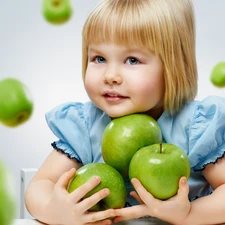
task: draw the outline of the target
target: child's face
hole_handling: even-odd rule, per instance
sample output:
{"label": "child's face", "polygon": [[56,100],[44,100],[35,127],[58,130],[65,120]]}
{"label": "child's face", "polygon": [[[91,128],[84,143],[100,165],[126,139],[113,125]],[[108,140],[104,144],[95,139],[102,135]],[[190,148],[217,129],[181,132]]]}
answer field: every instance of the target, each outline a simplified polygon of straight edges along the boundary
{"label": "child's face", "polygon": [[109,44],[90,44],[88,52],[88,64],[85,79],[85,88],[90,98],[94,104],[113,118],[135,113],[146,112],[155,118],[159,117],[163,110],[164,85],[163,68],[162,64],[159,58],[156,57],[153,52],[142,48],[128,48],[124,46]]}

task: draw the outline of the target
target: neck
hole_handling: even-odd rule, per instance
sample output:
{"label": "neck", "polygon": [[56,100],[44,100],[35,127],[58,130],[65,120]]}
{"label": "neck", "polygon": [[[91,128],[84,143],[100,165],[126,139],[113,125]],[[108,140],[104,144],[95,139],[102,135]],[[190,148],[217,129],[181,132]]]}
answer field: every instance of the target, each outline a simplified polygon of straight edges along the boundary
{"label": "neck", "polygon": [[163,107],[159,107],[161,108],[152,109],[150,110],[145,112],[145,114],[146,114],[152,117],[157,121],[160,117],[164,111]]}

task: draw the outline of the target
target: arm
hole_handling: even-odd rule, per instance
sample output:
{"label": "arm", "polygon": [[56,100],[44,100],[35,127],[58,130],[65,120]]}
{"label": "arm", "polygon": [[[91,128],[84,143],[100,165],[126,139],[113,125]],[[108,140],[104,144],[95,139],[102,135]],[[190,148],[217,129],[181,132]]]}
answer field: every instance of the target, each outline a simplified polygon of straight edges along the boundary
{"label": "arm", "polygon": [[144,188],[141,184],[137,179],[133,179],[132,182],[138,194],[132,193],[133,196],[141,203],[139,206],[135,206],[128,208],[121,209],[116,211],[116,215],[119,216],[115,219],[115,223],[121,220],[125,220],[147,216],[152,216],[168,222],[172,224],[181,225],[205,225],[220,224],[225,222],[225,175],[223,172],[221,175],[221,171],[225,171],[225,160],[224,158],[215,163],[207,166],[204,171],[204,175],[205,177],[214,189],[214,192],[210,195],[197,199],[190,203],[188,199],[188,191],[189,193],[188,185],[185,178],[180,179],[179,188],[177,195],[170,199],[166,201],[161,201],[155,198],[148,192]]}
{"label": "arm", "polygon": [[69,160],[66,155],[60,152],[53,150],[39,169],[31,181],[26,191],[25,198],[25,202],[27,209],[31,215],[40,220],[44,222],[49,222],[51,223],[50,219],[46,218],[49,215],[45,215],[45,206],[48,202],[51,197],[52,192],[55,185],[63,173],[73,168],[73,167],[77,169],[81,166],[76,160]]}
{"label": "arm", "polygon": [[[75,174],[76,169],[77,169],[83,165],[74,160],[72,160],[62,153],[54,150],[52,151],[31,181],[26,191],[25,200],[27,209],[35,218],[45,223],[54,225],[57,224],[63,225],[82,224],[98,221],[98,224],[110,224],[110,221],[105,219],[114,215],[112,210],[105,211],[92,214],[87,212],[88,209],[110,193],[108,189],[104,189],[88,198],[82,201],[80,201],[83,196],[92,189],[99,184],[100,180],[99,178],[92,179],[80,188],[69,194],[67,191],[67,186],[70,180]],[[99,220],[104,220],[100,222]]]}
{"label": "arm", "polygon": [[203,173],[205,177],[211,185],[214,190],[214,191],[211,195],[197,199],[191,204],[191,210],[189,216],[188,216],[185,224],[220,224],[225,223],[225,173],[220,171],[225,171],[225,158],[221,158],[217,163],[208,165],[203,172]]}

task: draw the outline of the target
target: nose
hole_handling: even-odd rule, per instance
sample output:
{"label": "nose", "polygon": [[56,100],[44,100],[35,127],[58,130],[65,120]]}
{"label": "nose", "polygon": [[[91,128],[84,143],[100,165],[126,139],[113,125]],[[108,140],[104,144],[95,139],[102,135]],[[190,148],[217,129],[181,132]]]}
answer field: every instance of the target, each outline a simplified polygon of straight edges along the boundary
{"label": "nose", "polygon": [[104,83],[112,85],[113,84],[121,84],[122,82],[122,77],[118,70],[116,69],[110,69],[108,70],[107,70],[104,76]]}

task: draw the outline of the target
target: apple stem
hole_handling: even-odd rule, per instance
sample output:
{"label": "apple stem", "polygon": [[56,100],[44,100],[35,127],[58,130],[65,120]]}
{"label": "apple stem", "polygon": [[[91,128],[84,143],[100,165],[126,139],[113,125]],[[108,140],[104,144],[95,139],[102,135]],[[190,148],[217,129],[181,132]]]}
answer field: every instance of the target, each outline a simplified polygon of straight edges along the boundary
{"label": "apple stem", "polygon": [[54,2],[53,0],[53,5],[54,7],[58,7],[60,5],[60,1],[59,0],[55,0]]}
{"label": "apple stem", "polygon": [[160,143],[160,153],[162,153],[162,143]]}

